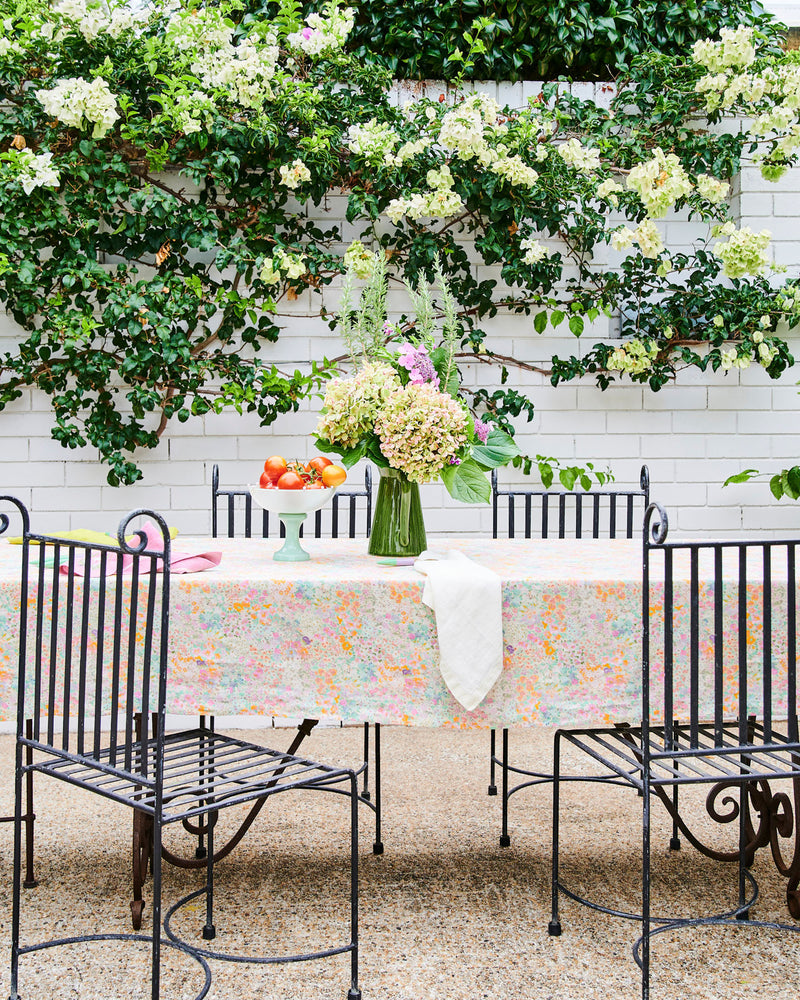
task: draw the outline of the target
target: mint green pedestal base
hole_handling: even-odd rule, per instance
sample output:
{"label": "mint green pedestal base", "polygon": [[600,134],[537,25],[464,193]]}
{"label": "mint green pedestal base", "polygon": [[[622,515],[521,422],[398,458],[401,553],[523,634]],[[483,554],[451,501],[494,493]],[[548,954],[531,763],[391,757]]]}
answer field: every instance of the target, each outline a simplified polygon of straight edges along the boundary
{"label": "mint green pedestal base", "polygon": [[285,538],[283,547],[275,552],[272,558],[276,561],[285,561],[289,562],[310,560],[310,555],[301,547],[299,539],[299,530],[307,515],[303,513],[290,514],[284,513],[279,513],[279,517],[285,527]]}

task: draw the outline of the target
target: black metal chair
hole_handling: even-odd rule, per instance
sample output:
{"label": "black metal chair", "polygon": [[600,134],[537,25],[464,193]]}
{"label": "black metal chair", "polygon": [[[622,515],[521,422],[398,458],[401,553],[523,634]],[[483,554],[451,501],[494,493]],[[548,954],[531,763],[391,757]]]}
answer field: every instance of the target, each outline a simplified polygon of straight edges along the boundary
{"label": "black metal chair", "polygon": [[[641,971],[642,998],[650,996],[650,940],[654,934],[697,925],[724,924],[800,930],[796,925],[748,919],[758,889],[749,870],[757,848],[770,846],[778,869],[787,879],[787,903],[791,916],[800,921],[800,828],[795,827],[794,860],[784,862],[779,841],[791,835],[793,806],[785,791],[773,791],[772,781],[792,781],[796,806],[800,799],[800,748],[797,712],[797,551],[800,541],[756,540],[691,542],[668,541],[668,516],[659,504],[651,504],[645,513],[643,539],[641,724],[557,731],[554,743],[552,909],[549,934],[560,935],[559,896],[564,895],[606,913],[641,921],[641,933],[633,952]],[[628,913],[598,904],[570,890],[561,878],[559,849],[561,773],[561,745],[565,742],[590,756],[598,770],[582,779],[627,786],[640,792],[642,813],[642,913]],[[694,847],[713,859],[736,863],[738,871],[737,902],[725,911],[703,916],[656,917],[651,910],[651,804],[658,798]],[[677,788],[688,785],[711,786],[705,804],[710,817],[718,822],[738,823],[737,848],[727,853],[706,845],[679,815]],[[687,703],[682,703],[683,688],[689,689]],[[677,710],[686,711],[681,722],[676,719]]]}
{"label": "black metal chair", "polygon": [[[650,480],[648,466],[642,465],[640,472],[640,486],[638,490],[561,491],[553,490],[531,491],[499,488],[496,469],[491,472],[494,539],[504,527],[504,537],[575,539],[625,538],[632,539],[639,527],[645,510],[649,503]],[[510,798],[523,789],[553,780],[551,774],[509,764],[509,730],[503,728],[501,757],[497,757],[496,732],[493,728],[490,732],[490,775],[488,795],[497,795],[496,766],[500,766],[502,806],[500,846],[509,847],[508,813]],[[509,777],[513,773],[526,779],[509,788]],[[501,498],[506,498],[506,517],[501,524],[500,514]],[[518,514],[523,522],[519,526]]]}
{"label": "black metal chair", "polygon": [[[219,482],[219,466],[215,463],[212,468],[211,514],[212,518],[212,537],[280,537],[285,535],[284,525],[277,518],[271,522],[268,510],[262,510],[261,524],[254,527],[252,498],[247,488],[221,488]],[[323,524],[322,509],[315,512],[313,538],[323,538],[323,526],[326,530],[326,538],[346,537],[352,539],[359,537],[369,537],[372,523],[372,468],[367,464],[364,473],[364,489],[338,490],[332,499],[329,518]],[[375,813],[375,834],[372,853],[383,854],[381,826],[382,820],[381,785],[381,728],[379,723],[374,724],[373,756],[374,776],[374,798],[369,786],[370,774],[370,737],[371,723],[365,721],[363,741],[362,787],[358,798]],[[341,512],[347,513],[344,533],[340,535]],[[310,727],[316,724],[316,720],[305,720]],[[276,536],[276,523],[279,530]]]}
{"label": "black metal chair", "polygon": [[[67,541],[31,532],[27,508],[12,496],[0,497],[22,520],[17,742],[16,753],[11,978],[11,1000],[18,1000],[19,958],[41,949],[90,941],[151,941],[151,1000],[160,998],[161,951],[167,946],[194,957],[205,974],[196,1000],[205,996],[212,980],[207,959],[284,963],[349,952],[351,960],[348,1000],[358,1000],[357,881],[358,877],[357,780],[354,770],[335,767],[219,734],[202,726],[184,732],[166,732],[170,581],[170,534],[162,517],[140,509],[124,518],[118,530],[118,546]],[[202,941],[215,938],[214,911],[214,828],[219,810],[241,803],[254,803],[293,789],[336,789],[350,798],[350,919],[346,942],[312,953],[287,956],[231,956],[209,950],[208,945],[184,940],[169,927],[172,914],[197,897],[205,897]],[[21,944],[23,786],[32,774],[47,775],[117,802],[148,820],[153,890],[152,935],[100,933]],[[205,886],[173,905],[162,919],[162,830],[177,822],[191,822],[203,828],[207,841]],[[138,722],[154,718],[154,735],[149,737]],[[148,530],[130,531],[141,517],[151,522]],[[7,529],[11,517],[0,512],[0,534]],[[31,731],[22,724],[28,712],[33,722]]]}
{"label": "black metal chair", "polygon": [[[284,525],[277,518],[270,522],[269,511],[261,510],[260,526],[256,523],[254,532],[253,503],[249,490],[242,488],[219,488],[219,465],[213,464],[212,471],[211,515],[212,517],[212,537],[251,537],[255,534],[264,538],[285,536]],[[372,467],[366,466],[363,489],[338,490],[331,500],[330,508],[326,508],[324,518],[322,509],[314,512],[313,529],[313,538],[328,537],[369,537],[372,523]],[[345,526],[341,526],[342,513],[346,514]]]}

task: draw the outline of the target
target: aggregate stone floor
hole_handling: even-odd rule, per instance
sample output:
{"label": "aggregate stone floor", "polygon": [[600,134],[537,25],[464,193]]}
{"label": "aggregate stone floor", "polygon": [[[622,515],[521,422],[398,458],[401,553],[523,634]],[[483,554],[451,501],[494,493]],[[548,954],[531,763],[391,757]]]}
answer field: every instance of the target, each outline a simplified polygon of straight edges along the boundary
{"label": "aggregate stone floor", "polygon": [[[372,856],[372,816],[364,809],[361,819],[361,984],[364,1000],[624,1000],[639,996],[639,975],[631,954],[637,925],[562,900],[563,936],[547,936],[550,900],[550,785],[522,792],[512,800],[510,848],[499,848],[500,799],[488,797],[487,732],[387,728],[383,730],[385,854]],[[218,866],[217,945],[231,951],[263,948],[302,951],[346,941],[347,800],[319,793],[290,793],[271,799],[240,847]],[[23,891],[23,937],[27,939],[129,930],[130,814],[120,806],[43,778],[36,787],[38,888]],[[788,932],[742,928],[689,928],[653,939],[653,1000],[796,1000],[800,986],[800,937]],[[574,888],[618,909],[638,909],[641,802],[628,790],[573,784],[566,788],[562,805],[564,878]],[[106,942],[35,953],[22,959],[19,991],[24,1000],[147,1000],[148,948]],[[671,825],[657,808],[654,823],[654,907],[658,912],[709,913],[735,902],[735,867],[710,861],[685,843],[681,852],[667,851]],[[341,1000],[347,994],[349,958],[340,957],[279,967],[214,963],[210,1000]],[[754,912],[759,919],[791,922],[784,905],[785,883],[764,851],[754,867],[761,894]],[[331,762],[356,762],[361,747],[359,730],[315,730],[305,752]],[[195,997],[200,979],[191,961],[167,949],[161,995],[167,1000]],[[709,823],[702,791],[684,795],[686,817],[708,842],[730,848],[735,831]],[[548,767],[553,732],[536,729],[511,732],[516,759]],[[0,890],[0,945],[7,957],[10,926],[11,825],[0,826],[0,860],[6,875]],[[1,814],[12,811],[13,738],[0,736]],[[165,867],[166,904],[201,885],[201,874]],[[245,737],[282,748],[290,739],[285,730],[244,733]],[[197,906],[181,915],[178,927],[190,936],[203,918]],[[187,834],[170,830],[168,844],[176,850],[192,846]],[[8,957],[1,988],[8,997]],[[219,823],[232,829],[231,809]]]}

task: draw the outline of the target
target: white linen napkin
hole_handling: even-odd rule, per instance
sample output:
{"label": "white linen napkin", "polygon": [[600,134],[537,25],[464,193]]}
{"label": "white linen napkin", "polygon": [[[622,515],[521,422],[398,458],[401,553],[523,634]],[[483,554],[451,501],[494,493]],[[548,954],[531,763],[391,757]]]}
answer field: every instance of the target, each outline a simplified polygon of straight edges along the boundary
{"label": "white linen napkin", "polygon": [[502,635],[502,580],[497,574],[473,561],[459,551],[451,550],[443,557],[425,550],[413,565],[415,569],[426,576],[422,599],[435,612],[442,676],[449,690],[464,708],[471,712],[479,705],[500,676],[503,662]]}

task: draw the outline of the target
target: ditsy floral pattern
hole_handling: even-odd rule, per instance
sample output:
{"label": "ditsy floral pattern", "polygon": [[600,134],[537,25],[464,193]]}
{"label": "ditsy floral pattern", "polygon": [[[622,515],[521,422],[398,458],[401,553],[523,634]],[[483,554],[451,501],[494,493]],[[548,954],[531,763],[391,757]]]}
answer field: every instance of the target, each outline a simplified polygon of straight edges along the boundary
{"label": "ditsy floral pattern", "polygon": [[[306,563],[277,563],[271,558],[280,541],[214,539],[213,546],[223,552],[221,565],[207,572],[172,577],[171,664],[168,711],[175,714],[258,715],[295,720],[307,716],[328,720],[465,728],[495,725],[577,725],[638,719],[640,710],[640,651],[641,549],[638,542],[432,540],[434,553],[456,548],[498,573],[503,581],[504,673],[482,704],[469,714],[451,697],[437,669],[438,651],[433,612],[421,603],[424,577],[409,566],[386,566],[366,554],[366,541],[305,539],[303,544],[313,557]],[[20,547],[0,540],[0,721],[14,720]],[[679,582],[674,600],[679,611],[675,648],[688,641],[688,612]],[[713,614],[713,595],[708,589],[702,595],[701,620]],[[181,539],[183,550],[209,549],[209,540]],[[736,655],[733,635],[725,667],[735,677]],[[675,715],[686,717],[686,690],[676,700]],[[703,712],[711,713],[711,691],[705,688]],[[756,589],[748,599],[755,610],[762,595]],[[786,666],[776,663],[776,686]],[[652,615],[660,615],[659,600],[653,601]]]}

